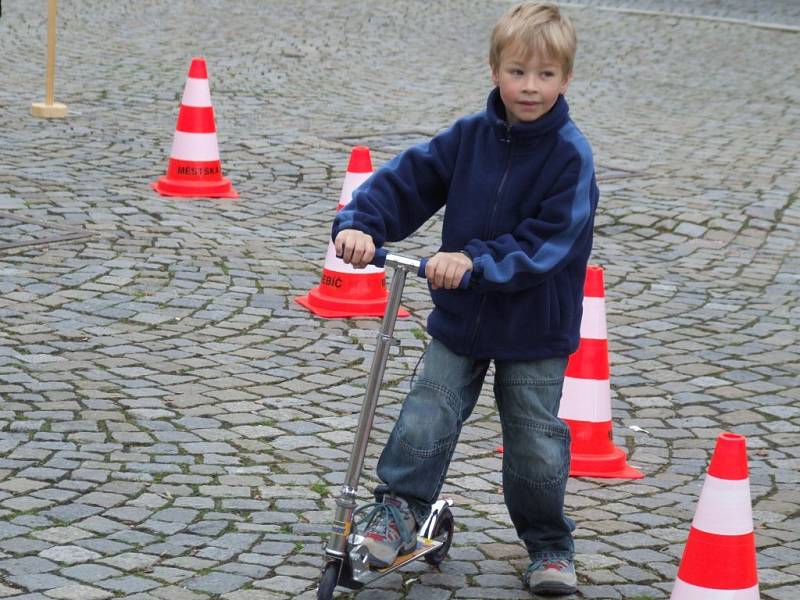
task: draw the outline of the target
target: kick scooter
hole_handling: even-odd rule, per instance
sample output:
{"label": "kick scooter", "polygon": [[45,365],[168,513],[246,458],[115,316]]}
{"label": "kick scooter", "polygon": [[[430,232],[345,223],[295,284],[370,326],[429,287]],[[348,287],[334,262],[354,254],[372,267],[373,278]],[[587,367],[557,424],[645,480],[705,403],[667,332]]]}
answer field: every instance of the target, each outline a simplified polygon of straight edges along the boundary
{"label": "kick scooter", "polygon": [[[430,515],[420,528],[415,549],[398,557],[392,565],[381,569],[371,568],[368,563],[368,552],[362,545],[364,538],[355,531],[353,520],[358,484],[377,405],[380,388],[391,345],[395,342],[393,334],[407,273],[412,272],[424,277],[427,259],[419,261],[391,254],[379,247],[371,264],[379,267],[390,266],[393,272],[388,301],[377,341],[346,476],[340,495],[336,500],[336,507],[331,533],[324,552],[324,563],[317,595],[317,600],[332,600],[336,585],[352,590],[358,590],[377,579],[420,557],[435,567],[445,559],[452,541],[454,522],[451,510],[452,499],[439,500],[432,507]],[[470,273],[466,272],[460,284],[460,289],[468,286]]]}

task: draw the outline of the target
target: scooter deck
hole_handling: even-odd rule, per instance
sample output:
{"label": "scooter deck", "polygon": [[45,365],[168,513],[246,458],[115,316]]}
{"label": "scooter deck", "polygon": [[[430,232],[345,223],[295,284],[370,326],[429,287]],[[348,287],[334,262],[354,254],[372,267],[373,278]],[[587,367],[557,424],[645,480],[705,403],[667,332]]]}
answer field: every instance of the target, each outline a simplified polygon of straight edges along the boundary
{"label": "scooter deck", "polygon": [[398,556],[392,564],[387,567],[381,568],[361,568],[350,563],[354,568],[351,572],[352,578],[348,577],[341,577],[337,585],[350,590],[358,590],[378,579],[400,568],[406,564],[424,555],[434,551],[441,547],[445,542],[441,540],[418,537],[416,548],[408,553]]}
{"label": "scooter deck", "polygon": [[441,546],[443,542],[425,538],[417,538],[417,544],[415,549],[408,553],[398,556],[392,565],[381,569],[371,569],[382,575],[390,572],[419,557],[432,551]]}

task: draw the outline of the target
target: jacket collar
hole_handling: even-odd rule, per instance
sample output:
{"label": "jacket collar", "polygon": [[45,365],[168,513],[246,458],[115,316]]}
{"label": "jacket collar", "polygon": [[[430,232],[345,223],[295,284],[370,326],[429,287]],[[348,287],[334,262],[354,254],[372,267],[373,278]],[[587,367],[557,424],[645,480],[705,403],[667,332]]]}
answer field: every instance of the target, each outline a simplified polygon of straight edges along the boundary
{"label": "jacket collar", "polygon": [[490,92],[487,102],[486,115],[489,122],[499,139],[509,139],[518,142],[526,142],[547,134],[562,127],[569,117],[569,107],[563,95],[559,95],[556,102],[547,114],[530,123],[518,123],[509,127],[506,120],[506,111],[497,87]]}

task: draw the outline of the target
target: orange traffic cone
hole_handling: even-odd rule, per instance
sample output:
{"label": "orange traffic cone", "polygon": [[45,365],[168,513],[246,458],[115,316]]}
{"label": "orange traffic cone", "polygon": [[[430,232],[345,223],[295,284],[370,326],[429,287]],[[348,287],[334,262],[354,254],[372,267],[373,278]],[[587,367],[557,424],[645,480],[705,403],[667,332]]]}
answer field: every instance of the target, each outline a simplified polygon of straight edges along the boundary
{"label": "orange traffic cone", "polygon": [[211,104],[205,58],[193,58],[184,90],[167,170],[167,174],[151,184],[154,189],[164,196],[231,198],[239,197],[229,180],[222,176],[221,163],[219,156],[213,108]]}
{"label": "orange traffic cone", "polygon": [[610,378],[603,278],[603,268],[591,265],[587,269],[585,284],[579,348],[569,358],[565,376],[560,407],[558,416],[568,424],[572,436],[570,476],[636,479],[644,477],[641,472],[627,464],[625,451],[613,444],[610,398]]}
{"label": "orange traffic cone", "polygon": [[[337,258],[334,243],[329,241],[328,248],[320,284],[309,291],[306,295],[295,298],[297,302],[319,316],[326,318],[369,317],[382,317],[385,311],[388,297],[386,287],[384,269],[371,266],[361,269],[356,269]],[[337,209],[338,211],[349,203],[356,188],[367,180],[373,171],[369,149],[364,146],[357,146],[352,149]],[[410,314],[402,309],[397,312],[399,317],[406,317]]]}
{"label": "orange traffic cone", "polygon": [[745,437],[724,431],[718,436],[716,445],[701,492],[671,596],[671,600],[759,600],[759,591]]}

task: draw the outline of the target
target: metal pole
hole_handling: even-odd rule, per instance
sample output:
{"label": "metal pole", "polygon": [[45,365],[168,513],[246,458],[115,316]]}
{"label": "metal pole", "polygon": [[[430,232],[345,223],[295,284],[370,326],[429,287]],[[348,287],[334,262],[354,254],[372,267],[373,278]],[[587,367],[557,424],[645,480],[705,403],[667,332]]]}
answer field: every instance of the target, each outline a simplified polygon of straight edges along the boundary
{"label": "metal pole", "polygon": [[67,112],[67,107],[63,104],[54,102],[54,86],[56,50],[57,0],[49,0],[48,11],[48,26],[47,41],[48,45],[45,84],[45,103],[33,103],[31,110],[32,115],[37,117],[52,118],[62,118],[66,116]]}
{"label": "metal pole", "polygon": [[376,341],[376,348],[374,353],[358,427],[345,480],[345,485],[353,490],[357,489],[367,445],[380,392],[380,388],[393,339],[392,337],[405,281],[406,273],[401,270],[395,270],[392,276],[392,282],[383,320],[381,330]]}
{"label": "metal pole", "polygon": [[393,339],[393,334],[406,277],[406,269],[402,265],[393,272],[389,296],[377,341],[354,441],[347,472],[341,494],[336,500],[336,509],[331,533],[326,550],[327,555],[341,558],[345,556],[347,539],[350,534],[358,485],[380,392],[380,388]]}
{"label": "metal pole", "polygon": [[56,54],[55,50],[56,34],[57,0],[49,0],[48,13],[48,35],[47,33],[48,47],[45,84],[45,103],[51,106],[54,102],[54,90],[55,60]]}

